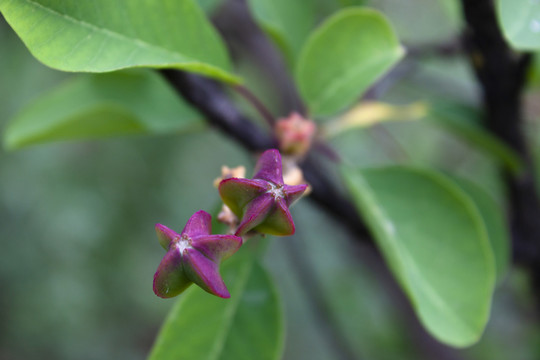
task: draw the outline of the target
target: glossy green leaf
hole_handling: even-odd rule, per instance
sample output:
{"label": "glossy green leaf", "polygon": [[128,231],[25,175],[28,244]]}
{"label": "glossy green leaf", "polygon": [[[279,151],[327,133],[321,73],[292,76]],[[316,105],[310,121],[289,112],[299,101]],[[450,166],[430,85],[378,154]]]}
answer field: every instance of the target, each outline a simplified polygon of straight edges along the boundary
{"label": "glossy green leaf", "polygon": [[226,284],[231,294],[231,298],[226,300],[212,296],[195,287],[189,289],[182,295],[169,314],[160,332],[149,357],[150,360],[186,359],[201,360],[274,360],[280,358],[283,348],[283,322],[281,305],[277,293],[269,276],[246,249],[242,249],[224,264],[222,272]]}
{"label": "glossy green leaf", "polygon": [[497,0],[497,9],[499,22],[505,37],[515,49],[528,50],[540,49],[540,2],[533,0]]}
{"label": "glossy green leaf", "polygon": [[478,185],[466,179],[454,177],[453,179],[457,184],[470,198],[474,203],[483,219],[494,256],[497,278],[500,282],[504,276],[508,267],[510,259],[510,246],[509,231],[507,227],[502,207],[483,189]]}
{"label": "glossy green leaf", "polygon": [[295,1],[285,0],[249,0],[250,6],[256,19],[285,54],[290,63],[293,65],[306,39],[315,25],[315,3],[311,0],[299,0]]}
{"label": "glossy green leaf", "polygon": [[97,138],[131,134],[155,134],[176,133],[190,130],[203,125],[201,117],[177,96],[173,89],[156,73],[150,70],[137,69],[105,74],[82,74],[69,80],[65,83],[31,103],[13,118],[4,132],[4,146],[9,149],[15,149],[34,144],[61,140]]}
{"label": "glossy green leaf", "polygon": [[442,176],[431,171],[399,167],[390,167],[370,170],[344,169],[343,174],[354,201],[371,231],[390,268],[409,297],[421,321],[429,332],[443,343],[458,347],[470,346],[479,339],[487,323],[495,277],[494,260],[483,221],[473,202],[453,183]]}
{"label": "glossy green leaf", "polygon": [[313,32],[302,50],[296,71],[296,81],[300,91],[311,113],[316,116],[330,115],[352,104],[364,91],[393,66],[397,63],[404,53],[390,25],[383,15],[376,11],[365,8],[347,8],[332,16]]}
{"label": "glossy green leaf", "polygon": [[99,0],[88,1],[70,0],[0,0],[0,11],[34,56],[48,66],[65,71],[88,72],[104,72],[133,67],[142,67],[177,68],[206,75],[225,81],[238,82],[237,78],[230,74],[230,65],[224,45],[198,5],[192,0],[169,0],[151,1],[139,0],[121,1]]}

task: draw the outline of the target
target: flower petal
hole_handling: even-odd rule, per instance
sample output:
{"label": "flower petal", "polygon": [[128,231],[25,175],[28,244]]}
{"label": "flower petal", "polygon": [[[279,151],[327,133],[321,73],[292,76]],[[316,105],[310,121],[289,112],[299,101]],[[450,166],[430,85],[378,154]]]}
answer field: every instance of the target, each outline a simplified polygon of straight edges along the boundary
{"label": "flower petal", "polygon": [[275,184],[283,184],[282,165],[282,161],[281,156],[278,150],[274,149],[271,149],[264,152],[260,157],[255,167],[255,172],[254,179],[260,179],[264,180],[269,181]]}
{"label": "flower petal", "polygon": [[210,259],[218,263],[234,254],[242,245],[242,238],[234,235],[209,235],[195,238],[192,239],[192,246]]}
{"label": "flower petal", "polygon": [[192,282],[185,276],[182,263],[182,257],[178,249],[174,248],[167,252],[167,253],[162,260],[154,276],[153,285],[154,292],[158,297],[167,298],[173,297],[184,291]]}
{"label": "flower petal", "polygon": [[264,220],[272,210],[274,206],[275,201],[273,196],[268,193],[259,196],[249,203],[246,207],[244,211],[242,219],[236,231],[235,236],[241,236],[245,234],[252,229],[264,221]]}
{"label": "flower petal", "polygon": [[219,187],[219,192],[223,201],[231,210],[234,214],[240,218],[242,217],[242,213],[244,208],[248,203],[261,194],[266,191],[269,186],[265,181],[239,178],[229,178],[220,182]]}
{"label": "flower petal", "polygon": [[291,235],[295,233],[295,228],[293,220],[285,200],[280,198],[276,203],[274,209],[259,225],[254,228],[254,230],[264,233],[272,235],[283,236]]}
{"label": "flower petal", "polygon": [[171,242],[177,237],[181,236],[175,232],[167,227],[161,224],[156,224],[155,227],[159,243],[164,249],[168,250]]}
{"label": "flower petal", "polygon": [[191,238],[196,236],[205,235],[209,235],[211,232],[211,215],[203,210],[199,210],[190,217],[183,230],[182,235],[186,235]]}
{"label": "flower petal", "polygon": [[300,184],[302,185],[284,185],[284,190],[287,206],[291,206],[295,201],[299,199],[307,188],[308,185],[304,184]]}
{"label": "flower petal", "polygon": [[219,265],[201,253],[196,249],[192,248],[187,248],[184,254],[185,258],[184,270],[187,277],[193,282],[199,286],[204,290],[214,295],[224,298],[229,298],[230,295],[219,273]]}

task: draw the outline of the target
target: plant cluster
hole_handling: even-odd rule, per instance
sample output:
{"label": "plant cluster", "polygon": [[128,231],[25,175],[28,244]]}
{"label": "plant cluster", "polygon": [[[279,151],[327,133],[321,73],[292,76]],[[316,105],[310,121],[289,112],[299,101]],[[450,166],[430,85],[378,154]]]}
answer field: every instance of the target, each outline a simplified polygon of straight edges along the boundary
{"label": "plant cluster", "polygon": [[203,210],[196,212],[188,221],[182,232],[178,234],[161,224],[156,224],[156,230],[160,244],[166,249],[167,253],[159,266],[154,278],[154,291],[156,295],[165,298],[176,296],[193,283],[212,294],[224,298],[231,297],[219,273],[220,262],[235,253],[243,243],[242,237],[252,233],[258,233],[285,236],[294,234],[295,228],[289,208],[306,190],[307,185],[285,185],[283,178],[280,152],[273,149],[263,153],[258,161],[253,179],[227,177],[219,182],[219,192],[225,204],[224,212],[232,212],[238,218],[228,220],[232,224],[236,224],[240,220],[233,235],[211,235],[211,215]]}

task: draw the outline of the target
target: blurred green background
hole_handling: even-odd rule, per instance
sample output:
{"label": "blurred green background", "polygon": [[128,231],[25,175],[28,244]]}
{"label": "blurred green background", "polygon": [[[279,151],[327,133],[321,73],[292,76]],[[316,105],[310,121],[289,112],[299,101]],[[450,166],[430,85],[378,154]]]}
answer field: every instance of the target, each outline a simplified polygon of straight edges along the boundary
{"label": "blurred green background", "polygon": [[[144,359],[167,312],[175,300],[163,300],[152,294],[152,276],[163,254],[153,231],[157,221],[180,231],[187,218],[198,209],[212,210],[220,203],[212,183],[223,165],[252,167],[254,159],[239,146],[213,129],[186,134],[151,137],[134,136],[96,141],[54,143],[12,152],[0,151],[0,359]],[[482,341],[470,349],[457,351],[435,343],[421,328],[378,256],[368,247],[353,244],[347,231],[305,200],[293,208],[298,233],[293,238],[273,239],[265,261],[280,289],[287,317],[285,359],[333,359],[339,356],[328,341],[328,328],[306,295],[294,248],[302,245],[307,251],[306,261],[311,264],[331,306],[333,320],[340,324],[359,359],[432,359],[442,354],[447,359],[498,359],[529,360],[540,357],[540,333],[532,320],[533,306],[526,275],[514,268],[496,292],[489,326]],[[331,143],[349,162],[362,166],[400,162],[429,165],[467,177],[488,189],[500,202],[503,197],[494,162],[463,140],[429,123],[395,123],[345,133],[334,138]],[[72,75],[48,69],[34,60],[14,33],[0,19],[0,124],[2,128],[26,104]],[[430,55],[410,63],[414,70],[384,94],[383,101],[405,103],[434,97],[475,105],[477,98],[475,83],[464,58],[443,59]],[[454,1],[415,0],[405,6],[398,0],[371,2],[390,16],[404,42],[412,46],[446,40],[461,30]],[[238,71],[247,77],[250,87],[279,111],[279,100],[271,97],[263,75],[242,55],[237,59]],[[418,8],[434,15],[418,20]]]}

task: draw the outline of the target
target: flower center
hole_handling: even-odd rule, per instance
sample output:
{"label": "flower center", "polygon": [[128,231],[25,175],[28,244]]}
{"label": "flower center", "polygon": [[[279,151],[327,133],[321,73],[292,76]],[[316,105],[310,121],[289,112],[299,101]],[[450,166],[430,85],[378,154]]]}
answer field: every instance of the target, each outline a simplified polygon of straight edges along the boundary
{"label": "flower center", "polygon": [[191,243],[192,241],[190,237],[189,237],[185,234],[183,234],[178,240],[177,245],[177,249],[181,255],[182,255],[185,249],[190,248],[191,248]]}
{"label": "flower center", "polygon": [[275,200],[277,200],[285,197],[285,195],[283,189],[283,185],[277,184],[279,185],[277,185],[270,183],[271,188],[267,191],[267,193],[271,193]]}

